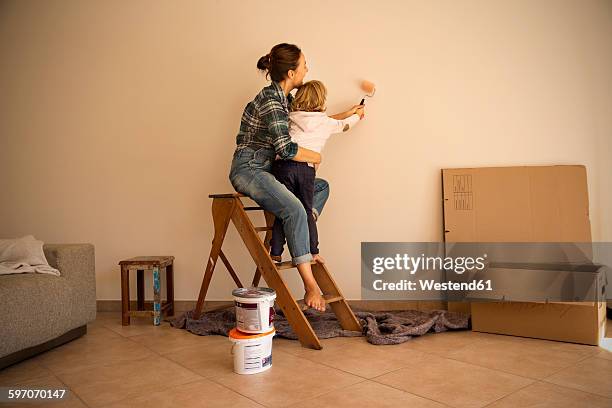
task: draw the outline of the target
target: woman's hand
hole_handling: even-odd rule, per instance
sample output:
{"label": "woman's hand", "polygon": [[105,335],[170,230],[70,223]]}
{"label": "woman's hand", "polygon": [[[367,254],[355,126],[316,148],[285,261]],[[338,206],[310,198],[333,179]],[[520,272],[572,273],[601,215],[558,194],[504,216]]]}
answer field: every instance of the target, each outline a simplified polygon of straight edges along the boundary
{"label": "woman's hand", "polygon": [[298,147],[298,151],[292,160],[300,162],[321,163],[321,157],[320,153],[302,147]]}

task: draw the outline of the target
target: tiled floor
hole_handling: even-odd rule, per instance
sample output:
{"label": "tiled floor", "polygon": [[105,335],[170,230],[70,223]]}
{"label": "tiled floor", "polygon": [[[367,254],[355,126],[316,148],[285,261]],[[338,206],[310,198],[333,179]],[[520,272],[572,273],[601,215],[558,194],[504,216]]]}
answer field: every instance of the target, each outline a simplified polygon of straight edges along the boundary
{"label": "tiled floor", "polygon": [[[376,346],[367,343],[364,338],[339,338],[323,340],[324,349],[320,351],[304,349],[295,341],[275,339],[273,347],[274,365],[269,371],[245,377],[233,373],[229,341],[222,336],[197,336],[164,323],[155,328],[148,319],[134,319],[131,326],[121,326],[119,313],[98,313],[98,319],[88,326],[88,335],[0,372],[0,386],[26,386],[67,387],[71,389],[70,399],[50,406],[73,407],[253,407],[409,407],[612,407],[612,344],[597,347],[463,331],[427,335],[400,345]],[[0,408],[12,406],[0,403]]]}

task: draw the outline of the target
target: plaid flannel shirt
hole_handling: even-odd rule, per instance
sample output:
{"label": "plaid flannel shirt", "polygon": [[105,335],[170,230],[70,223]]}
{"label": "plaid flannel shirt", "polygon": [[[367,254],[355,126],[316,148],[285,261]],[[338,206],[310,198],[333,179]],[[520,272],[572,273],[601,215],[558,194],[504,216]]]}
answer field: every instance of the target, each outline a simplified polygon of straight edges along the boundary
{"label": "plaid flannel shirt", "polygon": [[273,148],[282,159],[292,159],[297,153],[298,145],[291,140],[289,133],[289,106],[294,96],[290,94],[286,97],[279,83],[273,81],[270,85],[262,89],[260,93],[245,107],[242,117],[239,132],[236,138],[237,151],[248,146],[255,150],[262,148]]}

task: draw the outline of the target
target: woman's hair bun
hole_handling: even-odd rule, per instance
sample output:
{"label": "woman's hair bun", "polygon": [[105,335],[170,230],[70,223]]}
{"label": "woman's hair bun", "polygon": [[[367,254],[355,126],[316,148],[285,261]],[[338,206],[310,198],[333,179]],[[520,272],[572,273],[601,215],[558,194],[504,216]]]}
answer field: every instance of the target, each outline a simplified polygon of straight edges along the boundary
{"label": "woman's hair bun", "polygon": [[289,70],[296,70],[299,64],[299,61],[301,54],[300,48],[292,44],[282,43],[274,46],[269,53],[260,58],[257,63],[257,68],[266,73],[266,78],[270,77],[273,81],[280,82],[286,77]]}
{"label": "woman's hair bun", "polygon": [[257,68],[260,70],[269,70],[270,66],[270,54],[266,54],[259,59],[257,63]]}

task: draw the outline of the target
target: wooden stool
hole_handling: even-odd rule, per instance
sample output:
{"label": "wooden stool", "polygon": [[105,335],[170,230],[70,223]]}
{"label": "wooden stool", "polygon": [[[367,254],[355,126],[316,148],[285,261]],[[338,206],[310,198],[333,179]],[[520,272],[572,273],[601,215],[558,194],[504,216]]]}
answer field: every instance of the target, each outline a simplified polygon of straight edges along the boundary
{"label": "wooden stool", "polygon": [[[306,317],[290,292],[281,274],[285,274],[287,269],[296,268],[291,262],[274,263],[269,254],[270,242],[275,216],[271,213],[264,211],[266,227],[255,227],[247,215],[247,211],[263,211],[262,207],[245,207],[241,200],[245,195],[237,193],[209,195],[213,199],[212,208],[214,227],[214,236],[197,303],[192,317],[197,320],[203,311],[205,299],[216,263],[220,257],[237,286],[244,287],[221,248],[230,222],[233,222],[256,265],[256,269],[251,286],[257,286],[262,276],[270,288],[275,290],[277,296],[276,300],[292,328],[297,335],[302,346],[317,349],[323,348],[320,341]],[[327,268],[327,264],[321,264],[313,261],[311,264],[313,275],[323,293],[323,297],[325,301],[336,315],[340,324],[344,330],[361,331],[361,325],[347,303],[338,286]],[[263,239],[258,235],[258,231],[267,233]]]}
{"label": "wooden stool", "polygon": [[[154,325],[160,325],[161,315],[164,311],[166,316],[170,316],[174,314],[173,271],[173,256],[142,256],[120,261],[121,271],[122,307],[122,325],[126,326],[130,324],[130,317],[146,317],[153,316]],[[144,273],[145,269],[153,271],[153,285],[154,293],[153,310],[145,310]],[[130,311],[129,272],[133,270],[137,271],[137,311]],[[165,302],[161,302],[160,291],[160,270],[165,270],[167,299]]]}

